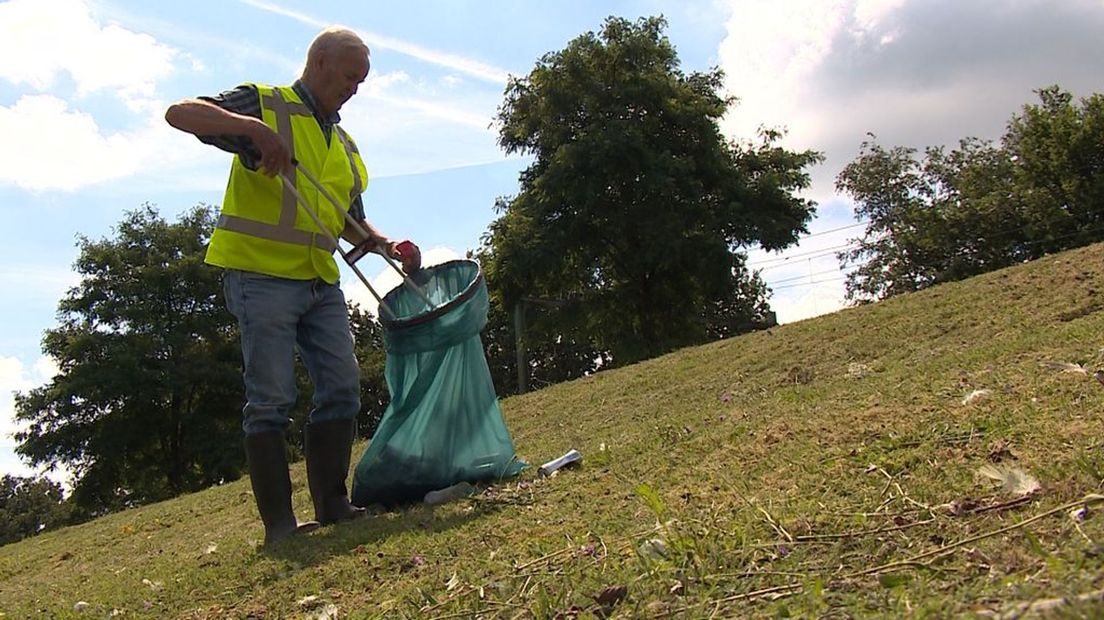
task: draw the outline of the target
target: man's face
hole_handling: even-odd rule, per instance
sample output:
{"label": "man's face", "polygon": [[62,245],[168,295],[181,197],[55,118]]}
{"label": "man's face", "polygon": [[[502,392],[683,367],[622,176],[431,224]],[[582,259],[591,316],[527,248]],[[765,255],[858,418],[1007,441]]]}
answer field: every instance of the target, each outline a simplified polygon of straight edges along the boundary
{"label": "man's face", "polygon": [[322,92],[315,95],[323,112],[328,114],[336,112],[358,91],[358,87],[366,79],[369,69],[369,62],[367,52],[364,48],[346,47],[335,50],[318,60],[322,78]]}

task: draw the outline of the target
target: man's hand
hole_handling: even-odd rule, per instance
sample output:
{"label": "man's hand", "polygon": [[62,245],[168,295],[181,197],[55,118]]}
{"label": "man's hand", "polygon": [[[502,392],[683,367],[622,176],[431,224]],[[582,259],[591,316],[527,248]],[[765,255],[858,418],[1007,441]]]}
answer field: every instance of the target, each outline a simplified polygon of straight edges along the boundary
{"label": "man's hand", "polygon": [[267,176],[272,177],[278,174],[284,174],[292,171],[292,167],[290,151],[282,138],[266,124],[259,120],[253,119],[257,121],[252,124],[248,136],[260,152],[260,171]]}
{"label": "man's hand", "polygon": [[397,260],[401,261],[404,273],[410,275],[417,271],[421,268],[421,256],[420,249],[408,239],[397,243],[391,243],[389,247],[389,252],[391,256]]}

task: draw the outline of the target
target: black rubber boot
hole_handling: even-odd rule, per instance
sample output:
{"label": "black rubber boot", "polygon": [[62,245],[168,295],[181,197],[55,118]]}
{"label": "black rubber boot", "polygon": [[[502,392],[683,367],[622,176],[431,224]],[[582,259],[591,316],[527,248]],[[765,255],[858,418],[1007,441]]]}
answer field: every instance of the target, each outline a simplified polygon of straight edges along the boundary
{"label": "black rubber boot", "polygon": [[318,522],[298,522],[293,511],[291,497],[291,484],[285,450],[285,440],[282,432],[274,431],[246,436],[244,443],[253,492],[265,530],[265,545],[269,544],[296,534],[307,533],[320,527]]}
{"label": "black rubber boot", "polygon": [[366,513],[365,509],[350,504],[346,482],[350,464],[352,444],[355,437],[355,420],[335,420],[307,424],[304,431],[304,445],[309,486],[315,508],[315,519],[324,525],[363,517]]}

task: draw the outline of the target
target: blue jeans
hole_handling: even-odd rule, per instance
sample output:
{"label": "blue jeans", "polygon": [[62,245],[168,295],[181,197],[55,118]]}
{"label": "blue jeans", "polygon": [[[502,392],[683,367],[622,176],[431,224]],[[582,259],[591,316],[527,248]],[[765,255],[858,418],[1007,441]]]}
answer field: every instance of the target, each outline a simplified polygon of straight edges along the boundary
{"label": "blue jeans", "polygon": [[244,380],[247,402],[243,410],[243,429],[246,435],[274,431],[285,431],[290,424],[289,413],[296,401],[295,352],[299,352],[315,388],[309,422],[354,419],[360,410],[359,368],[355,358],[345,298],[340,288],[320,280],[293,280],[228,269],[224,274],[223,287],[227,307],[238,320],[244,363]]}

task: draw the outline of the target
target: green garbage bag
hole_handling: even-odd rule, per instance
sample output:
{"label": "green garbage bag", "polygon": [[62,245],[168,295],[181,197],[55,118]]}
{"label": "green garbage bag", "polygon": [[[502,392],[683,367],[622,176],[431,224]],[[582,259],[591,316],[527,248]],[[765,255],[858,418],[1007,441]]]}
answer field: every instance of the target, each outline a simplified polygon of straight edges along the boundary
{"label": "green garbage bag", "polygon": [[479,335],[486,323],[489,303],[486,286],[478,262],[468,259],[451,261],[422,269],[411,278],[430,297],[432,308],[407,285],[399,285],[383,298],[395,317],[382,319],[386,354],[385,377],[392,399],[370,443],[355,470],[351,495],[353,503],[362,506],[373,504],[391,505],[422,500],[426,493],[461,482],[495,481],[517,475],[527,464],[517,458],[500,409]]}

